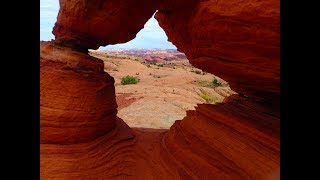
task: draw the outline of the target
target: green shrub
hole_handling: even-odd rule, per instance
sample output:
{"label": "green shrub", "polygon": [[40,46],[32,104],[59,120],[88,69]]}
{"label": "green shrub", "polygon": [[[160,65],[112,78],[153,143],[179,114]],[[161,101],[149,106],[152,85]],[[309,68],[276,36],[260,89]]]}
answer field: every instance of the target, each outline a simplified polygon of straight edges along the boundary
{"label": "green shrub", "polygon": [[215,78],[212,82],[213,85],[216,86],[221,86],[222,85],[221,82],[220,82],[216,79]]}
{"label": "green shrub", "polygon": [[193,68],[190,72],[196,73],[197,74],[201,74],[201,71],[197,70],[193,70]]}
{"label": "green shrub", "polygon": [[212,103],[212,104],[221,102],[222,100],[217,98],[216,96],[213,96],[209,94],[209,93],[202,89],[200,89],[201,93],[199,94],[198,92],[198,95],[202,98],[208,103]]}
{"label": "green shrub", "polygon": [[216,79],[211,80],[213,81],[205,80],[201,80],[197,81],[198,85],[204,87],[214,88],[219,86],[223,86],[221,85],[223,84]]}
{"label": "green shrub", "polygon": [[136,77],[131,76],[127,75],[127,76],[121,78],[121,83],[122,85],[133,84],[137,84],[140,80]]}
{"label": "green shrub", "polygon": [[197,70],[194,72],[197,74],[201,74],[201,71]]}
{"label": "green shrub", "polygon": [[200,97],[204,99],[204,101],[205,99],[207,103],[209,103],[213,102],[214,98],[215,97],[208,95],[210,94],[200,94]]}

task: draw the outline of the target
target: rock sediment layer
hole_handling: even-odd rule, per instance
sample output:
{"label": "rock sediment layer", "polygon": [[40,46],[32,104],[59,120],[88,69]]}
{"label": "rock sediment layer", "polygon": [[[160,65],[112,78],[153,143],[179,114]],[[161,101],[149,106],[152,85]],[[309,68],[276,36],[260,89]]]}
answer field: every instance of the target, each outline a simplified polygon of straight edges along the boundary
{"label": "rock sediment layer", "polygon": [[[155,2],[150,0],[126,1],[122,0],[102,1],[61,0],[59,16],[53,31],[56,38],[53,44],[41,43],[40,61],[41,69],[40,86],[41,178],[46,179],[56,178],[113,179],[263,179],[278,173],[280,161],[279,114],[279,14],[279,1],[274,0],[268,1],[246,0],[217,1],[177,0],[173,1],[161,0]],[[199,105],[195,111],[189,111],[183,120],[175,122],[169,131],[136,129],[132,130],[116,117],[116,105],[113,78],[103,71],[102,61],[85,54],[88,48],[96,49],[101,45],[120,43],[132,40],[157,8],[156,17],[168,36],[169,40],[185,53],[192,64],[201,69],[217,75],[230,83],[232,89],[239,93],[226,99],[224,103],[213,105]]]}
{"label": "rock sediment layer", "polygon": [[60,8],[56,23],[53,30],[53,34],[55,35],[55,42],[61,45],[68,46],[77,49],[96,49],[100,46],[103,46],[111,44],[124,43],[134,38],[140,29],[141,30],[144,26],[145,22],[149,19],[156,10],[156,2],[152,0],[88,0],[60,0]]}
{"label": "rock sediment layer", "polygon": [[176,171],[171,173],[178,174],[180,179],[263,179],[280,168],[279,164],[280,158],[280,144],[279,139],[280,135],[279,124],[279,118],[267,109],[237,95],[233,95],[227,98],[227,103],[223,103],[215,105],[200,104],[195,111],[187,111],[187,116],[180,121],[177,121],[164,136],[162,143],[161,157],[174,164]]}
{"label": "rock sediment layer", "polygon": [[274,105],[278,103],[280,84],[280,15],[280,2],[276,0],[265,1],[249,0],[241,1],[237,0],[223,1],[210,0],[206,1],[185,0],[178,0],[173,2],[169,1],[164,1],[160,7],[164,10],[158,12],[155,17],[168,36],[169,41],[176,45],[179,50],[185,53],[191,63],[196,67],[216,75],[227,81],[235,91],[260,100],[262,98],[272,100]]}
{"label": "rock sediment layer", "polygon": [[63,48],[56,47],[47,42],[42,42],[40,45],[40,125],[40,143],[58,143],[63,144],[78,143],[92,140],[106,133],[114,128],[117,111],[117,107],[115,97],[114,79],[105,72],[102,60],[97,59],[85,54]]}

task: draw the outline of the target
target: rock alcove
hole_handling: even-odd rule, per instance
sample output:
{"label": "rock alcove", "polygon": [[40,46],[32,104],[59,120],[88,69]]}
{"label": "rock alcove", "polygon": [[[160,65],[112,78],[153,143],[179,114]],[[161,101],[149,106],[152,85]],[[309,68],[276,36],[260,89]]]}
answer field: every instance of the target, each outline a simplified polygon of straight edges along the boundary
{"label": "rock alcove", "polygon": [[[209,0],[205,1],[191,0],[186,1],[148,0],[60,0],[60,10],[53,32],[55,40],[51,42],[40,42],[40,176],[44,179],[168,179],[261,179],[268,178],[278,173],[280,162],[280,129],[279,106],[280,77],[279,46],[279,1],[236,0],[226,1]],[[117,115],[117,105],[115,99],[114,79],[103,71],[103,61],[87,55],[88,49],[93,49],[110,44],[123,43],[131,40],[157,9],[155,17],[168,36],[169,40],[182,52],[184,52],[194,66],[211,73],[215,74],[229,82],[230,86],[240,94],[228,97],[223,103],[216,105],[199,105],[195,111],[188,111],[186,117],[175,122],[169,130],[136,130],[129,128]]]}

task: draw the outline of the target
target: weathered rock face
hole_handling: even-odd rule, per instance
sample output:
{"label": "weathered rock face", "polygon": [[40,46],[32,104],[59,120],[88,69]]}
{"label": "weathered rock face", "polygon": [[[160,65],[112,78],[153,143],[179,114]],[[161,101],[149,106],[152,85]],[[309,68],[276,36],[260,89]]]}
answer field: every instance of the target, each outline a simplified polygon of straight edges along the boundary
{"label": "weathered rock face", "polygon": [[63,179],[168,179],[265,179],[274,174],[279,177],[280,146],[279,139],[279,121],[270,111],[236,95],[227,98],[228,102],[216,105],[199,105],[195,111],[188,111],[186,117],[181,121],[176,121],[169,131],[152,129],[130,129],[121,119],[117,119],[115,128],[108,133],[92,141],[76,144],[65,145],[57,144],[40,144],[41,160],[41,179],[50,179],[54,178]]}
{"label": "weathered rock face", "polygon": [[40,125],[40,143],[54,143],[65,144],[85,142],[96,138],[106,133],[114,128],[116,119],[117,109],[115,98],[114,79],[105,72],[102,60],[97,59],[85,54],[77,52],[64,48],[55,47],[48,42],[41,42],[40,45]]}
{"label": "weathered rock face", "polygon": [[41,179],[127,179],[127,177],[133,175],[135,170],[136,164],[134,160],[134,151],[133,147],[135,141],[133,132],[121,119],[117,119],[115,123],[115,127],[108,133],[91,141],[75,144],[62,145],[53,143],[49,144],[40,144],[40,175]]}
{"label": "weathered rock face", "polygon": [[[263,179],[272,174],[278,174],[280,153],[279,122],[279,110],[277,105],[279,100],[279,1],[236,0],[224,1],[209,0],[205,1],[193,0],[160,0],[156,2],[149,0],[113,0],[109,1],[95,0],[61,0],[58,20],[53,31],[56,37],[55,44],[41,43],[40,69],[41,75],[40,90],[41,178],[106,179],[255,179]],[[147,131],[139,129],[130,130],[117,116],[113,78],[103,71],[103,62],[79,51],[84,51],[90,48],[94,49],[102,45],[125,42],[131,40],[156,9],[160,10],[156,17],[171,41],[186,55],[192,64],[201,69],[217,75],[230,83],[231,88],[252,98],[245,98],[236,94],[227,98],[224,103],[215,105],[201,105],[194,111],[189,111],[183,121],[176,121],[169,131]],[[257,104],[256,99],[264,99],[271,104]]]}
{"label": "weathered rock face", "polygon": [[109,1],[101,0],[60,0],[60,8],[57,20],[52,33],[55,35],[55,42],[65,46],[69,46],[78,49],[96,49],[104,45],[120,43],[124,43],[134,38],[138,31],[142,29],[145,23],[152,15],[156,9],[156,3],[152,0],[107,0]]}
{"label": "weathered rock face", "polygon": [[250,97],[262,98],[269,99],[275,103],[279,99],[280,77],[280,41],[280,22],[280,2],[276,0],[265,1],[249,0],[241,1],[237,0],[223,1],[210,0],[204,1],[186,0],[177,0],[173,2],[169,1],[163,1],[155,18],[159,21],[159,25],[163,28],[171,42],[176,45],[179,50],[185,53],[192,64],[201,69],[217,75],[227,81],[236,92],[242,93]]}
{"label": "weathered rock face", "polygon": [[161,157],[168,161],[173,163],[177,171],[172,173],[179,174],[181,179],[264,179],[269,175],[278,171],[280,167],[280,124],[279,117],[271,111],[245,98],[233,95],[226,99],[225,103],[214,105],[200,104],[195,111],[187,111],[187,116],[180,121],[177,121],[164,136],[162,143]]}

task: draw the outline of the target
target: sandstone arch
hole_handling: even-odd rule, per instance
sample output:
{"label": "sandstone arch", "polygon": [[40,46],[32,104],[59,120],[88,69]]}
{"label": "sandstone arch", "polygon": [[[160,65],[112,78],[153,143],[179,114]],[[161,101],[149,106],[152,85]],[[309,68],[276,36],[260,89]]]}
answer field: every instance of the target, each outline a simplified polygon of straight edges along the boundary
{"label": "sandstone arch", "polygon": [[[41,178],[113,178],[124,179],[141,177],[148,179],[264,179],[279,168],[280,149],[279,86],[280,81],[279,42],[279,2],[275,0],[266,1],[250,0],[233,0],[229,1],[207,0],[177,0],[173,1],[161,0],[156,1],[146,0],[93,0],[60,0],[60,9],[58,19],[53,31],[56,38],[53,43],[41,42],[41,54],[40,58],[41,70],[40,119],[41,143]],[[116,117],[116,105],[114,99],[113,79],[101,70],[101,61],[85,54],[88,48],[94,49],[102,45],[126,42],[134,38],[135,34],[142,28],[144,24],[151,16],[157,10],[156,19],[167,34],[170,41],[186,54],[191,63],[197,67],[215,74],[229,82],[234,90],[245,95],[245,98],[237,95],[227,98],[224,103],[215,106],[201,105],[194,111],[189,111],[184,119],[175,123],[170,130],[161,134],[132,130]],[[150,139],[142,134],[147,134],[155,139]],[[91,113],[85,116],[83,112]]]}

